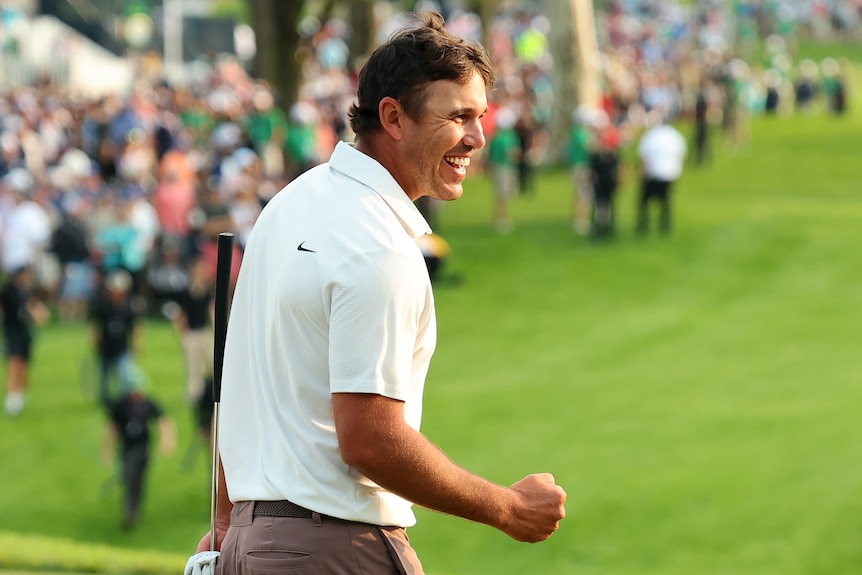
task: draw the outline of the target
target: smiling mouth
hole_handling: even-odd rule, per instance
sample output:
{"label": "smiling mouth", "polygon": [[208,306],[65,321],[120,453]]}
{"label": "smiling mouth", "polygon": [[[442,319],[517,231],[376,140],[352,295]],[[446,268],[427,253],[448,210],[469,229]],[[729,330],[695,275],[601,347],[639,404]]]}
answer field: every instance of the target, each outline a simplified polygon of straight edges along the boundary
{"label": "smiling mouth", "polygon": [[444,159],[448,164],[456,168],[467,168],[470,164],[470,158],[461,156],[445,156]]}

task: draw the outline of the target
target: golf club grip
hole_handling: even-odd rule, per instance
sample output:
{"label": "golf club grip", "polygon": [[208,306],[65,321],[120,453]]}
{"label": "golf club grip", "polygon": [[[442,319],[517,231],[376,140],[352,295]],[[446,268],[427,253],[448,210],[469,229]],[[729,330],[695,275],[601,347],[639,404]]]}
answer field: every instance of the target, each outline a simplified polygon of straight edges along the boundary
{"label": "golf club grip", "polygon": [[213,399],[216,404],[220,402],[223,366],[229,308],[229,298],[234,238],[234,233],[223,232],[218,235],[217,250],[217,262],[215,290],[214,330]]}

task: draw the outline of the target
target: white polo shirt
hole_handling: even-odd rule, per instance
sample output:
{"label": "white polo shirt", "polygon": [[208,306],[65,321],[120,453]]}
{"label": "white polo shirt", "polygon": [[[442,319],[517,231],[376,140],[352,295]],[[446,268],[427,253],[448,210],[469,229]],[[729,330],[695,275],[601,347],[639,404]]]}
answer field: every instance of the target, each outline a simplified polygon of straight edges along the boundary
{"label": "white polo shirt", "polygon": [[650,178],[663,181],[675,181],[681,176],[687,151],[687,144],[684,136],[670,124],[660,124],[649,129],[642,137],[638,145],[637,152],[639,157],[642,161],[645,175]]}
{"label": "white polo shirt", "polygon": [[19,268],[36,264],[39,257],[49,244],[51,236],[51,227],[49,218],[42,207],[29,199],[12,208],[3,226],[2,245],[2,269],[6,272],[11,272]]}
{"label": "white polo shirt", "polygon": [[423,216],[384,167],[344,142],[338,144],[329,162],[309,170],[280,191],[264,208],[248,239],[231,307],[225,353],[219,425],[219,445],[231,501],[286,499],[323,514],[380,525],[412,526],[415,522],[411,503],[385,490],[341,461],[333,418],[331,396],[332,392],[373,393],[404,401],[406,423],[419,430],[424,382],[436,341],[436,323],[432,290],[425,263],[415,239],[431,231]]}

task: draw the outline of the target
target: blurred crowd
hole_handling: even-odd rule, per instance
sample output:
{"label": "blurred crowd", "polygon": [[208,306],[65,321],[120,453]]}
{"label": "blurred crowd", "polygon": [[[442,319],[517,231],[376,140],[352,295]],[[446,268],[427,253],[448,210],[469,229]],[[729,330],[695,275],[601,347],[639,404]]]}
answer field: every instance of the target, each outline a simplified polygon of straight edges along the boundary
{"label": "blurred crowd", "polygon": [[[571,168],[574,190],[571,219],[577,233],[607,236],[612,222],[612,203],[593,201],[593,190],[600,179],[603,189],[618,187],[624,163],[607,159],[631,147],[640,161],[631,180],[642,186],[645,167],[637,149],[647,131],[664,123],[673,123],[686,139],[686,160],[696,166],[707,164],[717,152],[727,155],[751,153],[751,118],[757,115],[825,114],[839,116],[847,110],[850,64],[830,56],[820,61],[796,56],[801,39],[862,37],[862,2],[773,2],[701,0],[695,3],[615,0],[595,16],[599,51],[595,58],[601,93],[596,102],[583,102],[570,111],[569,134],[562,145],[552,145],[554,93],[550,86],[547,39],[550,24],[540,16],[498,22],[490,42],[501,79],[486,120],[487,153],[495,192],[492,223],[504,234],[513,228],[508,206],[514,196],[533,192],[531,173],[536,166],[565,159]],[[643,191],[639,198],[637,230],[643,230]],[[521,22],[521,33],[497,36],[500,30],[512,30]],[[602,169],[587,169],[591,161]],[[514,37],[514,48],[505,44]]]}
{"label": "blurred crowd", "polygon": [[80,304],[92,294],[84,286],[96,286],[95,278],[120,268],[132,274],[134,293],[151,299],[182,288],[189,264],[199,257],[213,263],[212,242],[220,231],[235,231],[240,249],[263,204],[294,174],[325,155],[320,139],[311,130],[306,109],[299,103],[287,118],[274,104],[274,94],[264,83],[251,80],[236,63],[226,62],[218,66],[206,85],[193,89],[175,89],[163,84],[138,83],[130,97],[110,96],[94,102],[65,98],[52,86],[24,87],[0,99],[0,180],[2,187],[2,267],[7,273],[26,264],[33,267],[42,297],[57,301],[62,321],[81,319]]}
{"label": "blurred crowd", "polygon": [[[140,309],[160,314],[163,304],[188,286],[192,267],[200,260],[213,271],[217,233],[230,230],[237,235],[236,270],[240,263],[243,244],[262,207],[288,180],[327,158],[338,140],[351,138],[345,113],[353,97],[354,81],[346,22],[336,18],[320,23],[310,16],[299,27],[305,81],[297,101],[287,108],[268,83],[250,76],[238,60],[223,56],[202,81],[174,87],[144,70],[130,93],[88,99],[45,81],[0,95],[0,263],[5,274],[31,266],[41,301],[56,304],[60,321],[80,321],[107,273],[122,269],[132,276],[132,291]],[[533,169],[548,162],[567,159],[575,165],[578,144],[620,148],[636,141],[645,129],[663,120],[690,124],[691,157],[699,164],[710,159],[711,130],[719,130],[724,151],[745,152],[750,145],[748,119],[754,114],[813,110],[822,101],[831,113],[842,114],[846,105],[845,70],[837,60],[794,62],[794,46],[801,33],[821,34],[824,26],[844,35],[855,29],[862,3],[736,2],[703,1],[693,4],[618,0],[596,16],[602,93],[601,102],[571,112],[571,137],[565,155],[550,147],[554,99],[548,18],[535,11],[504,7],[485,35],[478,15],[457,6],[446,11],[448,25],[467,40],[485,40],[500,77],[484,122],[488,143],[480,167],[494,171],[495,193],[494,223],[501,232],[511,228],[507,203],[516,192],[527,194],[534,190]],[[408,14],[392,10],[379,13],[378,31],[381,38],[407,23]],[[420,206],[434,225],[434,204]],[[573,212],[584,209],[586,194],[573,202]],[[417,8],[445,9],[435,2],[419,2]],[[572,214],[577,229],[584,231],[583,216]]]}
{"label": "blurred crowd", "polygon": [[[81,319],[82,305],[92,294],[100,274],[123,268],[133,276],[133,293],[152,305],[183,288],[196,258],[214,264],[213,238],[221,231],[235,231],[238,241],[237,267],[245,239],[264,203],[295,175],[328,158],[337,140],[351,138],[345,113],[353,97],[354,77],[346,23],[337,18],[321,23],[310,17],[300,24],[305,79],[298,101],[287,108],[267,82],[251,77],[237,60],[226,57],[215,63],[204,81],[176,87],[144,73],[130,93],[87,99],[47,83],[23,87],[0,96],[0,222],[3,272],[32,264],[42,297],[58,304],[61,321]],[[801,33],[820,34],[824,26],[843,34],[855,29],[862,2],[736,2],[701,1],[694,4],[617,0],[596,16],[602,96],[592,113],[570,111],[572,129],[585,124],[600,142],[603,132],[616,131],[603,137],[625,147],[660,118],[691,123],[690,139],[697,163],[710,159],[710,130],[720,129],[725,150],[744,153],[750,144],[748,120],[752,114],[811,110],[821,100],[836,114],[846,106],[845,72],[837,60],[793,62],[793,47]],[[485,40],[500,78],[485,123],[486,138],[492,142],[499,123],[514,132],[504,156],[516,171],[502,183],[504,197],[533,191],[535,167],[567,157],[551,146],[554,97],[551,54],[548,43],[551,22],[540,12],[504,7],[485,35],[478,15],[456,4],[446,12],[448,25],[467,40]],[[381,38],[408,22],[404,11],[380,12],[377,29]],[[497,199],[495,222],[502,231],[508,228],[505,204]],[[438,2],[419,2],[416,7],[445,10]],[[435,206],[423,205],[433,227]]]}

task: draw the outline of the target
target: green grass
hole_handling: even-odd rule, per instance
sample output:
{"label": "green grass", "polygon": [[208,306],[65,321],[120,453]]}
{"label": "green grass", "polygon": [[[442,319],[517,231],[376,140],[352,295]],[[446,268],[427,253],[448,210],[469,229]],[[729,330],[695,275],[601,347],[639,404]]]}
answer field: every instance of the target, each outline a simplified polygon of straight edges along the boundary
{"label": "green grass", "polygon": [[[193,530],[202,535],[209,523],[209,457],[204,446],[193,439],[190,410],[183,404],[184,380],[179,344],[167,323],[155,322],[146,326],[142,362],[151,381],[148,388],[161,401],[179,428],[179,451],[170,458],[154,455],[141,522],[136,530],[127,534],[120,528],[121,512],[120,491],[113,462],[103,463],[101,456],[105,422],[99,408],[82,391],[78,376],[78,362],[91,351],[83,326],[55,326],[39,331],[27,407],[19,418],[0,417],[0,450],[2,454],[0,507],[7,510],[0,524],[0,566],[57,564],[84,571],[94,571],[92,556],[110,554],[87,547],[77,551],[67,542],[79,542],[129,550],[116,561],[142,565],[137,571],[149,571],[151,565],[174,564],[180,571],[197,543]],[[51,544],[34,543],[45,563],[34,562],[33,551],[21,543],[21,535],[45,536],[62,540],[57,557],[50,557]],[[152,558],[156,555],[174,554],[167,558]],[[198,457],[184,457],[197,452]]]}
{"label": "green grass", "polygon": [[[573,235],[568,225],[571,195],[566,173],[552,170],[541,174],[535,195],[515,199],[513,233],[501,237],[490,228],[491,194],[488,182],[474,177],[460,201],[442,207],[439,231],[453,247],[446,275],[462,277],[461,283],[441,282],[436,291],[440,343],[428,379],[423,430],[460,464],[505,485],[531,472],[551,471],[569,494],[568,515],[551,541],[522,545],[487,527],[423,510],[410,534],[429,574],[806,575],[857,573],[862,562],[862,462],[858,456],[859,414],[862,409],[858,334],[862,319],[862,273],[857,252],[862,231],[862,162],[858,160],[862,120],[855,101],[849,116],[840,120],[822,115],[754,119],[751,155],[717,155],[709,167],[688,167],[675,192],[675,230],[672,236],[639,238],[632,232],[636,193],[633,167],[619,197],[619,237],[602,246]],[[155,393],[180,425],[180,452],[171,458],[155,457],[141,524],[132,534],[120,530],[119,492],[106,483],[113,472],[99,461],[103,418],[81,395],[74,366],[88,348],[81,326],[51,327],[40,332],[27,411],[19,419],[0,418],[0,569],[135,572],[179,572],[209,522],[209,463],[202,451],[191,469],[183,465],[183,450],[193,442],[188,407],[184,407],[181,350],[167,323],[148,324],[142,360]]]}
{"label": "green grass", "polygon": [[489,191],[479,185],[457,204],[445,208],[443,235],[458,240],[452,262],[467,279],[460,289],[439,290],[440,344],[428,391],[435,400],[427,411],[425,431],[459,461],[506,484],[531,471],[552,471],[569,493],[569,517],[551,542],[530,547],[516,546],[492,531],[423,512],[412,536],[415,544],[444,551],[424,555],[431,573],[795,574],[856,572],[862,555],[858,514],[862,507],[862,466],[856,463],[855,421],[862,403],[856,335],[862,308],[862,275],[856,254],[862,203],[857,191],[860,171],[855,149],[860,130],[858,116],[841,121],[820,117],[755,119],[753,152],[748,157],[720,157],[708,168],[689,167],[676,192],[676,230],[672,238],[637,238],[633,233],[634,181],[624,188],[620,208],[620,237],[610,245],[595,245],[572,236],[567,227],[569,200],[562,173],[547,175],[534,198],[520,198],[516,207],[516,232],[504,238],[488,233]]}

